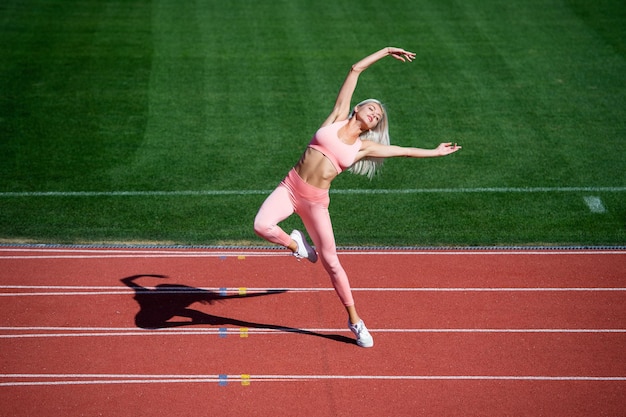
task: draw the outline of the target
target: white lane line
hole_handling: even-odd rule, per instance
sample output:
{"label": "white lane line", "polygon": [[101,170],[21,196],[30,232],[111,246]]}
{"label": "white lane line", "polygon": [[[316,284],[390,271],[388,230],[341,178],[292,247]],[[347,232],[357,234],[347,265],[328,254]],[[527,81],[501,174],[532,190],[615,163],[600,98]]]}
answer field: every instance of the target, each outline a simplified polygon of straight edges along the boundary
{"label": "white lane line", "polygon": [[0,381],[9,380],[0,383],[0,387],[71,385],[122,384],[187,383],[218,383],[221,387],[233,382],[247,387],[250,383],[273,382],[303,382],[326,381],[430,381],[434,380],[445,381],[533,381],[538,382],[545,381],[578,382],[582,381],[593,382],[617,382],[626,381],[626,376],[598,376],[522,375],[288,375],[270,375],[232,374],[202,375],[156,375],[134,374],[0,374]]}
{"label": "white lane line", "polygon": [[285,257],[291,255],[287,252],[279,253],[274,253],[244,252],[235,254],[231,253],[227,254],[223,253],[208,253],[210,252],[201,253],[169,252],[171,253],[128,253],[112,254],[98,253],[74,255],[73,254],[59,255],[50,255],[46,254],[38,255],[0,255],[0,259],[100,259],[123,258],[139,259],[142,258],[210,258],[243,257],[275,257],[280,256]]}
{"label": "white lane line", "polygon": [[[134,327],[80,327],[58,326],[2,326],[0,331],[46,331],[51,332],[55,331],[74,332],[127,332],[140,331],[144,333],[150,332],[155,333],[174,333],[178,334],[191,333],[214,333],[218,334],[225,330],[232,332],[240,332],[241,327],[186,327],[168,328],[149,330],[145,330]],[[381,333],[409,332],[414,333],[446,333],[450,332],[473,333],[511,333],[542,332],[549,333],[625,333],[626,329],[594,329],[536,328],[520,329],[498,328],[405,328],[401,329],[395,328],[381,328],[371,330]],[[294,329],[297,330],[315,332],[342,332],[351,333],[347,328],[310,328]],[[274,333],[283,333],[281,329],[248,328],[249,332]],[[285,331],[291,328],[285,327]]]}
{"label": "white lane line", "polygon": [[[174,251],[118,251],[96,250],[76,251],[68,250],[30,249],[6,249],[0,248],[0,259],[12,260],[27,259],[101,259],[124,258],[138,259],[147,258],[237,258],[242,260],[248,257],[252,258],[275,257],[292,257],[288,251],[252,251],[230,252],[208,251],[202,252]],[[342,256],[373,256],[377,255],[388,256],[414,256],[418,255],[455,256],[532,255],[537,255],[541,256],[552,255],[562,256],[567,255],[626,255],[626,249],[598,249],[594,250],[578,249],[569,250],[563,249],[535,249],[521,250],[517,249],[505,250],[422,250],[387,250],[383,249],[369,250],[338,250],[338,254]],[[65,254],[50,254],[55,252],[60,252]],[[3,252],[11,254],[1,254]]]}
{"label": "white lane line", "polygon": [[[208,294],[216,296],[217,301],[222,296],[230,296],[237,295],[243,298],[249,295],[262,294],[269,294],[323,292],[335,292],[334,288],[328,287],[255,288],[240,287],[202,288],[187,288],[163,290],[157,290],[148,288],[135,290],[130,288],[110,286],[42,286],[0,285],[0,291],[18,291],[16,292],[0,292],[0,297],[54,296],[95,296],[141,294],[151,295],[180,294]],[[356,287],[351,290],[357,292],[485,292],[625,292],[626,287],[452,287],[448,288],[440,287],[398,287],[394,288],[366,287]]]}
{"label": "white lane line", "polygon": [[600,197],[594,196],[585,196],[583,198],[586,204],[592,213],[597,213],[601,214],[607,212],[607,210],[602,201]]}
{"label": "white lane line", "polygon": [[[293,334],[298,335],[314,333],[321,334],[338,334],[351,333],[345,328],[291,328],[287,327],[278,329],[239,327],[186,328],[145,330],[137,328],[74,328],[44,327],[1,327],[0,339],[58,338],[77,337],[123,337],[146,336],[179,336],[216,335],[221,338],[232,337],[241,337],[245,338],[258,335],[286,335]],[[384,333],[393,334],[401,333],[406,334],[434,333],[443,334],[456,334],[460,333],[475,334],[622,334],[626,333],[626,329],[582,329],[544,328],[532,329],[462,328],[411,328],[407,329],[370,329],[371,333],[380,334]]]}

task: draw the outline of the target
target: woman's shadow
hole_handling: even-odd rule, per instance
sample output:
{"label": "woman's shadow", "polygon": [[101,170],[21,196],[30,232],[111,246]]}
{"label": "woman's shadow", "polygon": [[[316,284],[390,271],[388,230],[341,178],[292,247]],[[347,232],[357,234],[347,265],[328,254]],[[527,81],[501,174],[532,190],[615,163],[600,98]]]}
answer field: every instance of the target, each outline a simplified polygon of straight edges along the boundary
{"label": "woman's shadow", "polygon": [[134,298],[141,308],[135,317],[135,323],[137,327],[147,329],[154,329],[193,325],[228,325],[247,328],[267,329],[320,337],[344,343],[355,344],[354,340],[341,335],[333,335],[318,333],[302,329],[275,325],[250,322],[208,314],[190,307],[194,303],[211,304],[234,298],[238,299],[249,298],[283,293],[287,290],[270,290],[263,292],[244,295],[224,295],[211,291],[179,284],[159,284],[151,288],[140,285],[135,282],[141,278],[151,278],[164,279],[168,277],[161,275],[135,275],[120,279],[121,282],[136,292]]}

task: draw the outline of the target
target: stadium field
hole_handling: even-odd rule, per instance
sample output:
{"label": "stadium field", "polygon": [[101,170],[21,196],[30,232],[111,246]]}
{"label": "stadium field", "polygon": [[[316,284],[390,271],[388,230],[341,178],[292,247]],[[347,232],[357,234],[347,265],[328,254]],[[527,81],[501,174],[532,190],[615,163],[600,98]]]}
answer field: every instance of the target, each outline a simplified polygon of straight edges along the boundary
{"label": "stadium field", "polygon": [[[390,59],[379,62],[362,74],[354,99],[375,97],[387,104],[393,144],[432,148],[440,142],[457,141],[464,149],[448,157],[424,160],[388,159],[381,174],[372,180],[344,173],[333,184],[330,209],[339,246],[613,246],[626,244],[626,5],[621,0],[531,0],[527,1],[475,0],[302,1],[54,0],[4,0],[0,7],[0,243],[223,245],[266,245],[251,229],[258,206],[297,160],[314,132],[329,112],[344,76],[354,62],[384,46],[398,46],[417,53],[416,61],[406,65]],[[295,216],[284,223],[285,229],[302,226]]]}

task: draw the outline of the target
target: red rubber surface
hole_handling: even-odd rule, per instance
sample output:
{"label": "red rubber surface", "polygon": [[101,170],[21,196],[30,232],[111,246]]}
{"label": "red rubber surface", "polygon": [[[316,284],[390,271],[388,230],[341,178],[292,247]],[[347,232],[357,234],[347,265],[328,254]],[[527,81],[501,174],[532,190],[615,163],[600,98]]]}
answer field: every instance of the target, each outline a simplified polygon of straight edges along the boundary
{"label": "red rubber surface", "polygon": [[[253,416],[288,415],[327,416],[503,415],[528,416],[623,415],[626,387],[626,250],[343,251],[339,254],[352,283],[357,307],[376,341],[373,349],[358,348],[346,326],[347,317],[321,265],[298,262],[281,251],[259,250],[9,248],[0,248],[0,415],[15,416],[51,415],[160,416]],[[139,287],[131,288],[121,280],[132,276]],[[159,312],[178,317],[156,317]],[[136,327],[148,323],[157,329]]]}

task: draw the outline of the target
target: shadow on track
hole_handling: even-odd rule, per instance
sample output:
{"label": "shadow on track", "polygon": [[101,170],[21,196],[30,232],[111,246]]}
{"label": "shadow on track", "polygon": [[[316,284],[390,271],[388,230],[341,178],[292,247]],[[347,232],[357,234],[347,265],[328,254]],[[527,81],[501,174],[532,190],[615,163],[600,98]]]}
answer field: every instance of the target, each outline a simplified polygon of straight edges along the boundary
{"label": "shadow on track", "polygon": [[[141,308],[135,317],[135,323],[139,328],[154,329],[194,325],[230,325],[240,327],[267,329],[320,337],[343,343],[355,344],[355,340],[341,335],[331,335],[318,333],[302,329],[275,325],[250,322],[207,314],[189,307],[194,303],[211,304],[235,298],[240,299],[280,294],[288,290],[271,290],[264,292],[245,295],[222,295],[215,292],[179,284],[159,284],[151,288],[145,287],[136,283],[139,278],[154,278],[163,279],[168,277],[161,275],[134,275],[119,280],[124,284],[135,291],[134,298]],[[174,317],[180,320],[173,321]]]}

